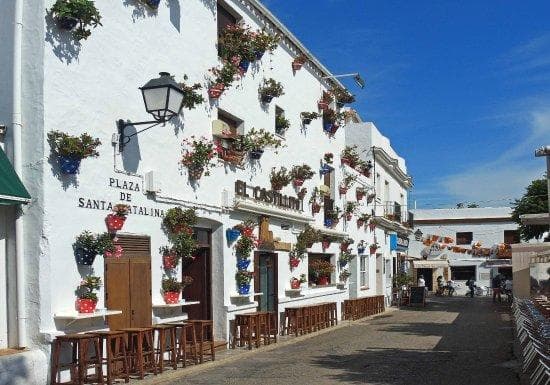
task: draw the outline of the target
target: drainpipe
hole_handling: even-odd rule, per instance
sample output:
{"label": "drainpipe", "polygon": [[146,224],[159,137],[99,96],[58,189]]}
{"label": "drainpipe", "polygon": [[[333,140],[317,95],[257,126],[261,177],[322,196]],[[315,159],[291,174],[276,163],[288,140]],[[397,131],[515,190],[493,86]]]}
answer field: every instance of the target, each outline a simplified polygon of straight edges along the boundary
{"label": "drainpipe", "polygon": [[[13,150],[13,165],[16,172],[22,180],[21,138],[22,120],[21,96],[22,82],[22,43],[23,21],[23,0],[15,0],[13,52]],[[23,215],[20,207],[15,222],[16,275],[17,317],[17,325],[18,347],[25,347],[27,346],[26,315],[26,291],[24,263],[23,226]]]}

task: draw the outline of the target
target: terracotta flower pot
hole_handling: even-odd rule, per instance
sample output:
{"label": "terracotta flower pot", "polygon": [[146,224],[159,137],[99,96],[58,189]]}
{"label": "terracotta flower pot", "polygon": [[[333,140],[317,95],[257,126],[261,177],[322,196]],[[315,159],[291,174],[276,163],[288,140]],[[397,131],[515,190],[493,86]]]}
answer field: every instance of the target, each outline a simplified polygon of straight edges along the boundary
{"label": "terracotta flower pot", "polygon": [[292,63],[292,69],[295,71],[297,71],[301,69],[303,65],[303,63],[294,61]]}
{"label": "terracotta flower pot", "polygon": [[292,268],[294,268],[298,267],[299,263],[300,263],[300,259],[296,258],[290,258],[289,263]]}
{"label": "terracotta flower pot", "polygon": [[327,276],[320,276],[319,278],[318,276],[317,283],[319,285],[328,285],[329,283],[329,277]]}
{"label": "terracotta flower pot", "polygon": [[345,195],[347,193],[348,189],[347,187],[339,187],[339,191],[340,195]]}
{"label": "terracotta flower pot", "polygon": [[364,226],[364,220],[360,219],[357,219],[357,226],[360,227]]}
{"label": "terracotta flower pot", "polygon": [[84,299],[79,299],[77,300],[78,310],[79,313],[92,313],[96,310],[97,301],[91,299],[87,299],[83,298]]}
{"label": "terracotta flower pot", "polygon": [[360,191],[356,191],[356,198],[358,201],[363,199],[365,197],[366,193]]}
{"label": "terracotta flower pot", "polygon": [[244,227],[242,230],[242,234],[247,237],[249,237],[253,235],[253,228],[249,227]]}
{"label": "terracotta flower pot", "polygon": [[204,167],[200,166],[193,165],[188,167],[188,175],[190,179],[194,180],[198,180],[201,178],[204,171]]}
{"label": "terracotta flower pot", "polygon": [[208,90],[208,94],[210,98],[214,99],[218,99],[222,94],[225,88],[225,86],[223,83],[219,83],[211,86]]}
{"label": "terracotta flower pot", "polygon": [[370,231],[374,231],[376,227],[376,224],[374,223],[369,223],[369,227]]}
{"label": "terracotta flower pot", "polygon": [[299,179],[294,179],[293,182],[294,186],[299,187],[303,185],[304,181],[305,180]]}
{"label": "terracotta flower pot", "polygon": [[346,213],[345,216],[346,220],[349,221],[352,219],[353,214],[351,213]]}
{"label": "terracotta flower pot", "polygon": [[323,250],[325,250],[329,248],[331,243],[330,241],[322,241],[322,246]]}
{"label": "terracotta flower pot", "polygon": [[318,103],[318,107],[319,109],[324,111],[325,110],[329,108],[329,103],[325,101],[319,101]]}
{"label": "terracotta flower pot", "polygon": [[164,255],[163,258],[163,268],[166,269],[172,269],[176,268],[177,264],[177,259],[175,256],[171,255]]}
{"label": "terracotta flower pot", "polygon": [[319,213],[321,208],[320,204],[314,203],[312,205],[312,213],[315,214]]}
{"label": "terracotta flower pot", "polygon": [[340,246],[340,250],[342,251],[346,251],[348,250],[349,244],[347,243],[341,243]]}
{"label": "terracotta flower pot", "polygon": [[291,286],[291,289],[300,289],[300,284],[301,286],[300,280],[296,279],[292,279],[290,282]]}
{"label": "terracotta flower pot", "polygon": [[163,292],[163,297],[166,304],[175,304],[179,303],[180,292],[165,292],[164,294]]}
{"label": "terracotta flower pot", "polygon": [[372,246],[369,248],[370,254],[375,254],[377,249],[376,247],[372,247]]}
{"label": "terracotta flower pot", "polygon": [[120,216],[113,214],[108,214],[106,219],[106,223],[108,231],[111,232],[117,231],[121,230],[125,222],[126,218],[127,217]]}

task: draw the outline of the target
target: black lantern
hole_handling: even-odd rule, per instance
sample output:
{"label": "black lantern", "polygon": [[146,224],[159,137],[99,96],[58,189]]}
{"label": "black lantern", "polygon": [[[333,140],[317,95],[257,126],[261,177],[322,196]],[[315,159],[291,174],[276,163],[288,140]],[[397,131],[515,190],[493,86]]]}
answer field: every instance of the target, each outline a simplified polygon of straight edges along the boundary
{"label": "black lantern", "polygon": [[417,229],[414,233],[416,242],[417,241],[421,241],[422,239],[423,234],[421,230],[419,229]]}
{"label": "black lantern", "polygon": [[[131,137],[156,125],[167,122],[181,111],[184,93],[168,72],[161,72],[159,77],[148,81],[141,89],[146,111],[153,116],[154,121],[134,122],[126,122],[122,119],[118,121],[119,141],[119,149],[121,153],[125,145],[129,142]],[[144,124],[152,124],[151,126],[127,136],[125,134],[125,127],[130,126],[142,125]]]}

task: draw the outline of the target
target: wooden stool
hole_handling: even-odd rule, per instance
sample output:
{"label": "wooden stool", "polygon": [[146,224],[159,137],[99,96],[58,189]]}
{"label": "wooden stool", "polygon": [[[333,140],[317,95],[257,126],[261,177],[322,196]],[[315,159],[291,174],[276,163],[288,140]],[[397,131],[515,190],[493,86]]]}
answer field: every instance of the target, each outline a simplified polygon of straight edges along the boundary
{"label": "wooden stool", "polygon": [[193,325],[189,323],[183,322],[176,322],[172,323],[167,323],[175,327],[176,338],[177,356],[177,360],[182,362],[184,368],[187,364],[187,356],[188,344],[193,358],[194,363],[198,365],[197,340]]}
{"label": "wooden stool", "polygon": [[333,302],[329,304],[329,316],[330,326],[333,326],[338,325],[337,312],[337,303],[335,302]]}
{"label": "wooden stool", "polygon": [[153,341],[153,328],[125,328],[121,330],[126,333],[127,337],[128,351],[131,364],[131,373],[138,374],[140,379],[143,379],[146,371],[153,372],[156,376],[157,372],[157,366],[155,360],[155,351]]}
{"label": "wooden stool", "polygon": [[286,330],[288,335],[294,333],[296,337],[301,333],[304,334],[303,310],[302,308],[295,307],[291,308],[285,308],[285,324],[283,328],[283,336]]}
{"label": "wooden stool", "polygon": [[249,350],[252,349],[252,343],[253,341],[257,343],[256,339],[259,338],[259,333],[257,329],[257,317],[256,313],[247,313],[243,314],[236,314],[233,326],[233,337],[231,347],[234,349],[237,344],[241,347],[248,343]]}
{"label": "wooden stool", "polygon": [[156,332],[157,342],[157,346],[155,350],[157,357],[157,363],[160,373],[162,373],[164,368],[164,359],[165,353],[169,353],[169,362],[171,362],[173,369],[177,369],[177,363],[178,359],[177,355],[177,349],[176,330],[174,325],[164,324],[160,324],[158,325],[154,325],[153,328],[154,332]]}
{"label": "wooden stool", "polygon": [[[104,385],[102,369],[101,350],[98,334],[68,334],[70,335],[58,336],[53,343],[52,356],[51,385],[62,384],[58,380],[58,375],[61,369],[69,368],[71,381],[70,384],[76,384],[80,385],[88,381],[88,376],[87,372],[90,367],[94,368],[97,381],[96,382]],[[72,350],[72,359],[70,363],[60,363],[60,355],[63,344],[67,344]],[[94,357],[88,357],[88,348],[93,345],[94,353]]]}
{"label": "wooden stool", "polygon": [[[127,384],[129,381],[129,373],[127,353],[127,348],[125,340],[125,333],[122,331],[99,331],[94,333],[100,337],[100,346],[102,349],[102,353],[101,355],[103,364],[105,364],[107,369],[107,384],[111,385],[113,379],[122,378]],[[103,342],[105,343],[105,354],[103,354]]]}
{"label": "wooden stool", "polygon": [[215,350],[214,341],[213,324],[213,320],[188,320],[188,322],[194,326],[194,330],[196,337],[198,345],[199,353],[199,362],[203,364],[204,348],[205,343],[210,345],[210,355],[213,362],[215,359]]}
{"label": "wooden stool", "polygon": [[256,320],[257,324],[256,332],[257,330],[256,341],[256,345],[258,348],[262,339],[265,346],[270,344],[270,317],[268,312],[256,312],[257,316]]}

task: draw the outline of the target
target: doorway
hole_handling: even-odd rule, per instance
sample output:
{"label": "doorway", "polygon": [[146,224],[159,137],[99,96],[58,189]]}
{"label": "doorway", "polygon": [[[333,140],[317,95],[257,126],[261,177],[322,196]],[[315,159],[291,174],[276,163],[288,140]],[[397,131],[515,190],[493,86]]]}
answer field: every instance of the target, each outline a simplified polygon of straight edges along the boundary
{"label": "doorway", "polygon": [[110,330],[132,327],[151,327],[152,319],[151,266],[150,236],[117,235],[117,244],[123,247],[123,255],[119,258],[104,258],[105,286],[105,300],[106,308],[112,310],[121,310],[123,314],[106,317]]}
{"label": "doorway", "polygon": [[278,273],[277,254],[269,252],[255,252],[254,259],[254,291],[257,293],[263,293],[263,295],[257,297],[258,299],[258,311],[265,311],[278,312]]}
{"label": "doorway", "polygon": [[433,284],[433,276],[432,269],[430,268],[419,268],[421,269],[417,269],[417,281],[418,283],[418,278],[422,275],[425,281],[425,285],[428,289],[430,291],[434,291]]}
{"label": "doorway", "polygon": [[199,301],[201,304],[186,306],[184,310],[188,315],[188,319],[203,320],[212,320],[211,271],[211,231],[208,229],[198,228],[194,228],[194,234],[197,244],[197,249],[194,254],[195,259],[186,265],[182,265],[182,276],[189,276],[193,278],[193,283],[184,289],[182,294],[186,301]]}

